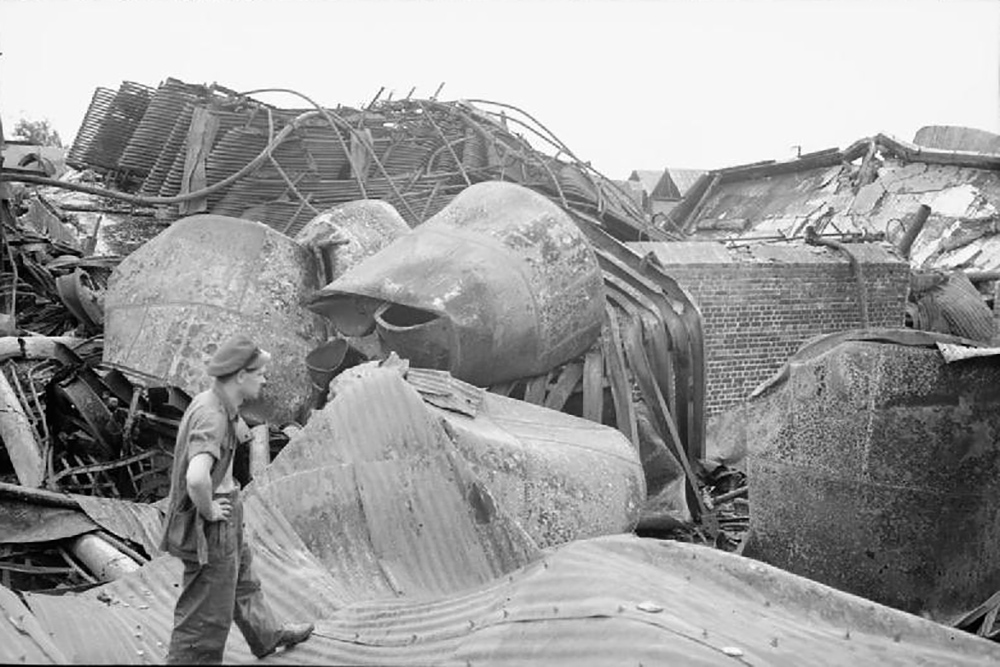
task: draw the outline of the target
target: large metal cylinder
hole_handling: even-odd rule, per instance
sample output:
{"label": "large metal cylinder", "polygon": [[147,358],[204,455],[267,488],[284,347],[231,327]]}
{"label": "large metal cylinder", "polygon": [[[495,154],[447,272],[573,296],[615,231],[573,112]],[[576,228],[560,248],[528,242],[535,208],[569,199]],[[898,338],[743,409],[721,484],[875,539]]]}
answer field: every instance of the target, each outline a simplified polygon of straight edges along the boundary
{"label": "large metal cylinder", "polygon": [[116,580],[139,569],[141,565],[109,543],[93,533],[87,533],[73,540],[70,545],[70,550],[87,568],[98,580],[103,582]]}
{"label": "large metal cylinder", "polygon": [[1000,587],[1000,438],[1000,359],[971,359],[946,365],[938,349],[858,341],[843,343],[819,355],[788,365],[788,378],[749,403],[747,433],[752,535],[744,554],[807,577],[891,606],[944,621],[977,605]]}
{"label": "large metal cylinder", "polygon": [[359,200],[339,205],[322,212],[314,218],[296,235],[295,240],[301,244],[314,248],[323,262],[327,281],[335,280],[349,269],[388,245],[396,239],[410,231],[409,226],[392,205],[380,200]]}
{"label": "large metal cylinder", "polygon": [[310,400],[311,385],[304,360],[308,352],[325,339],[322,320],[301,305],[306,293],[317,288],[315,261],[310,252],[289,238],[260,223],[216,215],[196,215],[178,221],[123,260],[111,276],[105,300],[105,361],[121,364],[158,377],[193,394],[211,385],[204,368],[223,340],[239,332],[248,335],[273,355],[263,399],[244,405],[244,412],[254,418],[275,422],[292,421]]}
{"label": "large metal cylinder", "polygon": [[594,251],[569,215],[542,195],[515,183],[487,182],[468,186],[434,217],[353,268],[323,289],[309,307],[329,318],[339,331],[353,337],[377,330],[386,347],[417,366],[447,370],[463,380],[482,386],[542,373],[582,353],[597,339],[604,314],[603,281]]}

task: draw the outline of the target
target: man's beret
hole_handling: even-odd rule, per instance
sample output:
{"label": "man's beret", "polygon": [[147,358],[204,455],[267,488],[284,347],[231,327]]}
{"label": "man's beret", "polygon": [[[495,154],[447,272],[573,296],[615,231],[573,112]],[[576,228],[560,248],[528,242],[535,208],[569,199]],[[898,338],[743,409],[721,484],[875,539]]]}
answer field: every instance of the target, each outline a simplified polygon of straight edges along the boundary
{"label": "man's beret", "polygon": [[213,356],[207,366],[207,374],[214,377],[222,377],[233,374],[243,369],[254,370],[266,363],[270,356],[267,352],[263,351],[248,336],[240,334],[226,340]]}

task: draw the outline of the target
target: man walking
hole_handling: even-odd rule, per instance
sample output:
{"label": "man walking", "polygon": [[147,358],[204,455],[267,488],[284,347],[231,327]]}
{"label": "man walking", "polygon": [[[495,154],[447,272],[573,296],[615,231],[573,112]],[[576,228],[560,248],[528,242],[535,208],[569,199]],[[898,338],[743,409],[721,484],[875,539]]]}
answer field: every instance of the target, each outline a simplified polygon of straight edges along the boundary
{"label": "man walking", "polygon": [[306,640],[313,631],[313,624],[278,624],[266,600],[251,564],[251,551],[244,540],[242,507],[238,486],[232,475],[234,449],[250,440],[250,429],[237,412],[243,401],[257,399],[266,383],[266,366],[271,356],[242,334],[226,341],[211,359],[206,372],[216,380],[211,388],[195,396],[180,422],[175,448],[170,497],[161,548],[184,561],[183,587],[175,608],[174,625],[167,657],[168,664],[220,664],[231,625],[234,620],[257,658],[265,657],[281,646],[291,646]]}

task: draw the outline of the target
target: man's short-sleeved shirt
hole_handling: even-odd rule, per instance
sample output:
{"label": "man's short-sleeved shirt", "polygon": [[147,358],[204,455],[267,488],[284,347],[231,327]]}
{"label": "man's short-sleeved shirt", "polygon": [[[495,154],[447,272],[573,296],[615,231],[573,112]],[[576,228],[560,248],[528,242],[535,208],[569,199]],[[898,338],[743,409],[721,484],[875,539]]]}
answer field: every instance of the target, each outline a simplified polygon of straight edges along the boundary
{"label": "man's short-sleeved shirt", "polygon": [[[210,454],[214,460],[211,473],[212,489],[217,489],[230,470],[237,444],[249,438],[249,429],[232,403],[224,396],[217,385],[195,396],[182,418],[178,428],[171,479],[170,499],[164,524],[165,528],[161,548],[171,553],[182,552],[188,553],[194,550],[195,544],[170,544],[171,523],[192,514],[193,504],[186,490],[186,477],[188,465],[193,457],[202,453]],[[182,532],[173,531],[175,535]],[[190,531],[182,531],[185,535]]]}

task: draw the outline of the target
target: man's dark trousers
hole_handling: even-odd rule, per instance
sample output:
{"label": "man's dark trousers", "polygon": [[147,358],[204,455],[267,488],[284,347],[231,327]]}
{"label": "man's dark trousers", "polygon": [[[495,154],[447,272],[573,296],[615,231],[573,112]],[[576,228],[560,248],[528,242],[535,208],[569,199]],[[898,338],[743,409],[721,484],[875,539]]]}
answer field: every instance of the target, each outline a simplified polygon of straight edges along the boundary
{"label": "man's dark trousers", "polygon": [[238,491],[217,497],[229,497],[233,503],[229,520],[204,523],[208,546],[208,564],[201,565],[196,561],[184,560],[183,587],[175,608],[174,626],[167,658],[167,664],[221,664],[225,646],[231,625],[235,621],[254,654],[259,657],[268,653],[277,645],[281,628],[264,598],[259,579],[251,569],[252,555],[243,535],[243,510]]}

